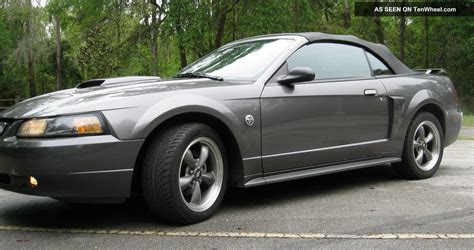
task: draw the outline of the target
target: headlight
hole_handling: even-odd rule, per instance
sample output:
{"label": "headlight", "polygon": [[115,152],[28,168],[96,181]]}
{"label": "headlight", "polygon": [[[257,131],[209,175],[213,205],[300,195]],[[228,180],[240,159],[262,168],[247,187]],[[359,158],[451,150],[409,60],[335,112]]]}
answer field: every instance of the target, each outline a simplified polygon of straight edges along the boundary
{"label": "headlight", "polygon": [[86,115],[79,115],[58,117],[54,118],[36,119],[27,120],[22,124],[17,133],[17,137],[52,137],[75,136],[94,135],[105,134],[105,125],[103,119],[100,115],[92,114],[88,114]]}

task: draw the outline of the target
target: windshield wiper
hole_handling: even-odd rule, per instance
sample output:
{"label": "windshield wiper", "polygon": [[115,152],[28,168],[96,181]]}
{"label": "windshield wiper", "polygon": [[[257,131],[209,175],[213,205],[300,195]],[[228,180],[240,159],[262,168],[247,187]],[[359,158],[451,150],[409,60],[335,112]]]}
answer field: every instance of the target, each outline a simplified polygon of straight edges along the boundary
{"label": "windshield wiper", "polygon": [[203,73],[191,72],[187,72],[189,73],[183,73],[175,75],[174,77],[181,78],[181,77],[192,78],[206,78],[218,81],[223,81],[223,78],[219,76],[214,76]]}

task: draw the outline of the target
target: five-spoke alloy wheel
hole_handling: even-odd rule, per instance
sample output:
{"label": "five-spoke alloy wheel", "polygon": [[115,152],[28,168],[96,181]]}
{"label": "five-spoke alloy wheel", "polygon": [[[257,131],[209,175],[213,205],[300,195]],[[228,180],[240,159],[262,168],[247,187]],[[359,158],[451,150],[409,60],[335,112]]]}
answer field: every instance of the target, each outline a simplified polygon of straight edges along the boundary
{"label": "five-spoke alloy wheel", "polygon": [[404,177],[410,179],[422,179],[431,177],[438,169],[442,158],[444,146],[443,143],[443,136],[441,124],[433,114],[425,112],[421,112],[415,116],[408,130],[405,141],[402,158],[402,162],[394,164],[399,173]]}
{"label": "five-spoke alloy wheel", "polygon": [[181,161],[179,173],[180,172],[179,184],[181,191],[181,196],[188,207],[192,210],[197,212],[204,211],[210,207],[214,203],[218,196],[222,187],[223,179],[223,162],[221,153],[218,146],[212,139],[204,137],[200,137],[191,142],[184,153]]}
{"label": "five-spoke alloy wheel", "polygon": [[172,222],[184,224],[190,224],[199,222],[208,218],[217,210],[225,194],[227,179],[227,161],[225,147],[218,133],[207,125],[199,123],[188,123],[171,127],[163,131],[158,131],[156,136],[147,147],[143,159],[142,168],[142,187],[145,198],[152,213],[158,218]]}
{"label": "five-spoke alloy wheel", "polygon": [[427,171],[431,170],[435,166],[438,161],[440,149],[441,149],[440,140],[441,137],[438,129],[434,123],[428,120],[422,122],[417,128],[414,136],[413,143],[413,156],[418,167],[423,170]]}

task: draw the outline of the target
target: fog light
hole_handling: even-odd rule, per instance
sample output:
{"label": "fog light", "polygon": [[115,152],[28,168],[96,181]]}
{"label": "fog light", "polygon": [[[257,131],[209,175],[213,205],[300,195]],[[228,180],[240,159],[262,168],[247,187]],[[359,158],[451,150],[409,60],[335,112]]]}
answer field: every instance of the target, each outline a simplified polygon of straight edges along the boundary
{"label": "fog light", "polygon": [[38,186],[38,182],[36,178],[32,176],[31,176],[28,178],[29,182],[29,186],[33,188],[37,187]]}

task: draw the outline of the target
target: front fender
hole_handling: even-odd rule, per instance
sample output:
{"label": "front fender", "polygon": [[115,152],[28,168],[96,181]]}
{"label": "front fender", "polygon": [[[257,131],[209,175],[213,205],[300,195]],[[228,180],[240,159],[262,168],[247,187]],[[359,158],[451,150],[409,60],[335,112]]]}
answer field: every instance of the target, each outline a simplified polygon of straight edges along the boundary
{"label": "front fender", "polygon": [[[164,99],[149,107],[137,121],[131,130],[132,137],[137,138],[147,138],[159,125],[175,116],[188,113],[201,113],[209,115],[219,120],[224,123],[233,135],[239,148],[242,157],[252,157],[260,155],[261,151],[260,138],[259,99],[240,99],[216,100],[209,97],[190,94],[185,95],[173,96]],[[247,126],[244,119],[249,113],[255,117],[255,123],[251,126]]]}
{"label": "front fender", "polygon": [[[169,96],[164,98],[150,106],[126,109],[105,111],[103,112],[110,124],[116,136],[121,140],[140,139],[145,139],[149,137],[152,132],[165,122],[174,117],[182,114],[191,113],[199,113],[211,116],[221,121],[233,135],[240,151],[241,158],[253,158],[243,162],[244,169],[243,173],[245,176],[258,175],[262,173],[260,158],[255,158],[261,155],[261,138],[260,104],[258,98],[250,98],[236,99],[230,98],[222,100],[215,99],[205,96],[190,94],[183,95]],[[251,127],[245,124],[245,116],[252,115],[255,119],[254,123]]]}
{"label": "front fender", "polygon": [[235,136],[242,135],[243,128],[235,114],[226,106],[217,101],[207,97],[188,94],[190,95],[184,95],[169,97],[159,102],[148,108],[144,114],[140,118],[135,125],[132,131],[132,134],[139,138],[147,138],[153,131],[156,128],[161,124],[172,117],[182,114],[194,112],[208,114],[220,120],[233,132]]}

